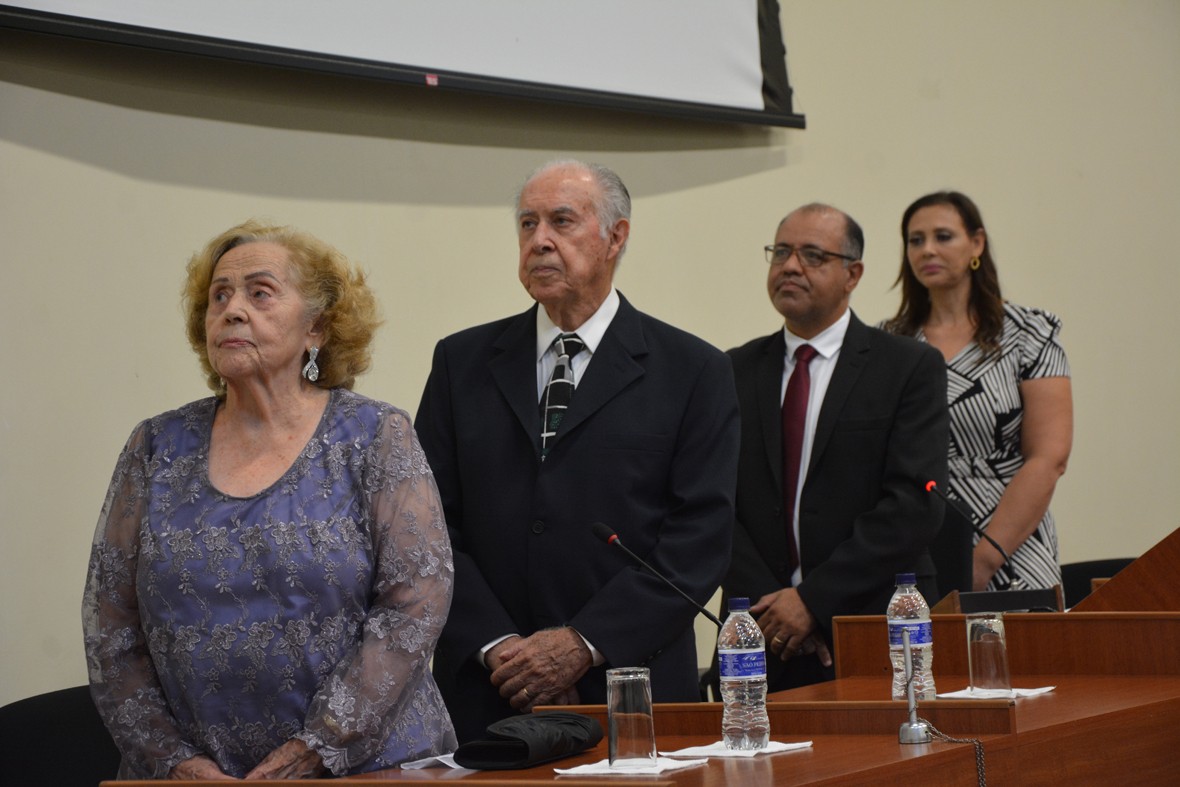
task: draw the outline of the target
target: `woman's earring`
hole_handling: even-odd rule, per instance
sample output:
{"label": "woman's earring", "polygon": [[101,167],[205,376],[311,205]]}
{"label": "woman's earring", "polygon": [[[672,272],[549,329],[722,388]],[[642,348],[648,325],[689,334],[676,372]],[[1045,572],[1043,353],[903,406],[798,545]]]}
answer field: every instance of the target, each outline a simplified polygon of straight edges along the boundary
{"label": "woman's earring", "polygon": [[302,370],[302,376],[310,382],[314,382],[318,380],[319,376],[319,368],[316,363],[316,359],[319,353],[319,347],[313,346],[308,349],[309,356],[309,360]]}
{"label": "woman's earring", "polygon": [[973,270],[977,270],[981,267],[981,262],[979,257],[973,257],[970,262],[970,268]]}

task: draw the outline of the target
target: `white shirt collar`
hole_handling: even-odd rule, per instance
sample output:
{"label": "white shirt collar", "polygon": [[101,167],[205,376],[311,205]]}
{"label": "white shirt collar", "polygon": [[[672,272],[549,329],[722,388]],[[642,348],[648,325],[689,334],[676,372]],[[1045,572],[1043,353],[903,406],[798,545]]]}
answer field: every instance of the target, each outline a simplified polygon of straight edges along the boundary
{"label": "white shirt collar", "polygon": [[[620,306],[620,298],[616,289],[612,287],[606,298],[594,314],[581,325],[575,329],[578,336],[583,342],[589,355],[593,355]],[[563,331],[551,321],[543,305],[538,305],[536,320],[537,359],[540,360],[556,339]]]}
{"label": "white shirt collar", "polygon": [[847,307],[843,314],[831,325],[810,339],[804,339],[794,335],[785,325],[783,331],[786,344],[786,354],[788,358],[793,358],[798,347],[804,344],[809,344],[816,349],[817,353],[825,359],[830,359],[840,350],[851,318],[851,310]]}

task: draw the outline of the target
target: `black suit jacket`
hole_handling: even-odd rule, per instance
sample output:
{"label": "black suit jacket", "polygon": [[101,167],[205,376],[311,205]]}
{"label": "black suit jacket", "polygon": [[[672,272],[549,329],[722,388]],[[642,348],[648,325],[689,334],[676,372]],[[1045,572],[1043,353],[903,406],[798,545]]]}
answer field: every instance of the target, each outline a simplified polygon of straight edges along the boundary
{"label": "black suit jacket", "polygon": [[[948,436],[945,364],[937,349],[866,326],[853,314],[822,405],[799,506],[802,579],[797,591],[830,642],[834,615],[884,614],[898,572],[915,571],[927,599],[935,597],[934,567],[926,550],[943,520],[943,502],[923,489],[930,478],[945,486]],[[781,330],[730,351],[743,416],[733,557],[724,588],[726,596],[747,596],[754,600],[790,585],[782,484],[781,382],[784,366],[785,340]],[[777,659],[772,658],[771,691],[790,687]],[[829,670],[815,677],[831,677]]]}
{"label": "black suit jacket", "polygon": [[606,667],[647,665],[651,670],[653,694],[658,701],[690,701],[698,698],[693,608],[666,585],[630,563],[622,551],[594,538],[590,524],[600,520],[615,529],[623,542],[702,604],[715,592],[729,563],[738,447],[738,410],[731,367],[725,355],[697,338],[638,312],[624,298],[579,384],[548,458],[540,462],[541,417],[536,388],[535,311],[460,332],[438,343],[415,425],[440,489],[455,554],[454,601],[434,658],[434,674],[463,741],[480,735],[488,723],[514,713],[491,686],[488,670],[477,661],[480,647],[511,632],[526,636],[544,628],[570,624],[603,654],[607,664],[590,670],[576,686],[583,702],[604,703]]}

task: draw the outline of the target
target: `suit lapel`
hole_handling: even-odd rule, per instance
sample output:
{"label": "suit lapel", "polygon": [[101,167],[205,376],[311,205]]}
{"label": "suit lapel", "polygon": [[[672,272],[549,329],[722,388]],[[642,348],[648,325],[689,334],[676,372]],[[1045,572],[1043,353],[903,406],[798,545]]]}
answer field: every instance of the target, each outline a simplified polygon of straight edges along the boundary
{"label": "suit lapel", "polygon": [[817,466],[845,403],[867,362],[870,352],[869,329],[852,313],[850,321],[819,415],[808,468],[809,478],[812,470]]}
{"label": "suit lapel", "polygon": [[648,352],[638,311],[620,294],[620,305],[575,392],[569,409],[557,434],[556,443],[560,443],[564,435],[570,433],[636,380],[645,374],[644,366],[637,360]]}
{"label": "suit lapel", "polygon": [[518,420],[522,428],[533,442],[538,458],[540,454],[541,419],[536,389],[536,304],[534,307],[515,319],[492,345],[498,353],[489,363],[490,372],[498,388]]}
{"label": "suit lapel", "polygon": [[777,486],[778,498],[782,498],[783,480],[783,442],[781,393],[782,389],[782,378],[785,360],[785,340],[781,328],[765,343],[757,371],[756,384],[757,411],[767,459]]}

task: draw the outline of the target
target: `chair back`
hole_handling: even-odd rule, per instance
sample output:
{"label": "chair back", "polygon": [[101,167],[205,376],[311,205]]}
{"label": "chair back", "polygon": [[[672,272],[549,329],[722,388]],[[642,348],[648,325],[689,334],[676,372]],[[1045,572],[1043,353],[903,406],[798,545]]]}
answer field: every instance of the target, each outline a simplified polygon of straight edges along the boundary
{"label": "chair back", "polygon": [[117,777],[121,757],[93,703],[88,686],[79,686],[33,696],[0,707],[0,740],[11,756],[5,757],[3,782],[31,787],[94,787],[102,780],[113,780]]}

